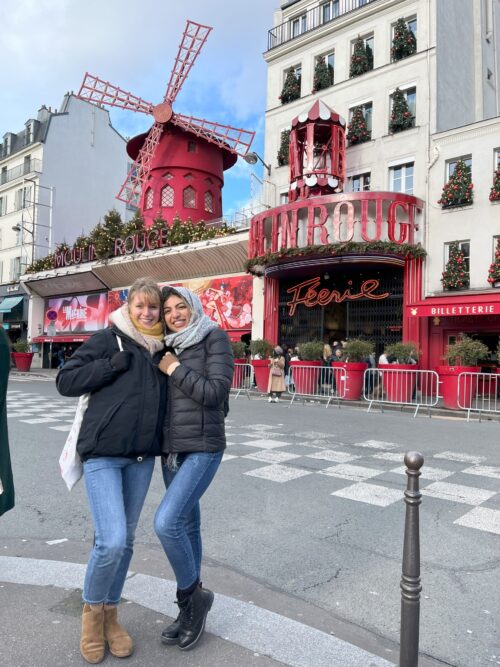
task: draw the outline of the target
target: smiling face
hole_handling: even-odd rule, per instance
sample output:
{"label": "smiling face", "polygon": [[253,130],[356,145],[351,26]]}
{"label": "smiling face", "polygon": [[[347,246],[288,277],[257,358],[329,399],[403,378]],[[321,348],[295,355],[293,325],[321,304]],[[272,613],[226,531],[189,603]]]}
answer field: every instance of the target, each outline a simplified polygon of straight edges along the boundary
{"label": "smiling face", "polygon": [[175,333],[187,327],[189,323],[191,315],[189,307],[181,297],[171,294],[164,303],[164,317],[166,326],[170,331]]}
{"label": "smiling face", "polygon": [[142,292],[137,292],[133,297],[129,304],[129,308],[132,318],[138,322],[145,328],[150,329],[154,327],[160,320],[160,303],[148,295]]}

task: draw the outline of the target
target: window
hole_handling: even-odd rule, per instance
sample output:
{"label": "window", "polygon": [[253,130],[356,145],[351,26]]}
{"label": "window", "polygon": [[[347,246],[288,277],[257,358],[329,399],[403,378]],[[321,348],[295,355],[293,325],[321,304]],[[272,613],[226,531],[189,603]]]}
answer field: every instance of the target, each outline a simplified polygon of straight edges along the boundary
{"label": "window", "polygon": [[4,262],[0,261],[0,283],[3,282],[3,263]]}
{"label": "window", "polygon": [[288,75],[291,70],[300,83],[301,75],[301,65],[297,65],[290,68],[285,71],[284,70],[283,83],[285,83],[287,75]]}
{"label": "window", "polygon": [[151,209],[153,206],[154,193],[152,188],[148,188],[145,195],[144,204],[145,209]]}
{"label": "window", "polygon": [[413,34],[416,40],[417,36],[417,17],[413,17],[408,19],[407,20],[407,24],[408,28]]}
{"label": "window", "polygon": [[335,18],[339,16],[339,0],[331,0],[321,4],[320,7],[320,17],[321,23],[326,23]]}
{"label": "window", "polygon": [[188,141],[187,151],[190,153],[195,153],[196,151],[197,145],[195,141],[189,140],[191,141]]}
{"label": "window", "polygon": [[[324,61],[328,69],[329,79],[327,83],[329,87],[334,84],[335,55],[334,51],[320,56],[316,60],[316,62]],[[315,91],[320,90],[328,86],[324,85],[324,84],[320,87],[317,86],[316,79],[314,85]]]}
{"label": "window", "polygon": [[[0,217],[6,214],[6,198],[4,197],[0,197]],[[1,234],[1,229],[0,232]]]}
{"label": "window", "polygon": [[5,184],[7,181],[7,166],[3,166],[1,170],[0,179],[0,184]]}
{"label": "window", "polygon": [[[412,117],[412,127],[416,126],[415,125],[416,111],[416,86],[405,88],[399,88],[405,99],[408,106],[408,109]],[[393,96],[391,93],[390,102],[390,115],[392,114],[393,104]]]}
{"label": "window", "polygon": [[7,156],[10,154],[12,146],[11,134],[6,134],[5,136],[4,134],[3,151],[3,156]]}
{"label": "window", "polygon": [[390,190],[394,192],[399,192],[407,194],[413,194],[414,165],[413,161],[408,163],[390,167]]}
{"label": "window", "polygon": [[496,170],[500,169],[500,148],[494,150],[494,170]]}
{"label": "window", "polygon": [[27,186],[16,191],[15,196],[15,202],[14,207],[16,211],[26,208],[32,204],[31,197],[31,186]]}
{"label": "window", "polygon": [[189,208],[196,209],[196,192],[193,187],[189,186],[183,190],[183,204],[184,208]]}
{"label": "window", "polygon": [[306,32],[307,28],[307,13],[302,15],[294,18],[290,20],[292,38],[298,37],[302,33]]}
{"label": "window", "polygon": [[288,192],[281,192],[279,196],[279,201],[280,205],[283,205],[288,203]]}
{"label": "window", "polygon": [[171,173],[167,172],[162,177],[166,180],[170,180],[174,177],[173,176]]}
{"label": "window", "polygon": [[210,191],[206,191],[204,195],[204,211],[209,213],[213,213],[214,211],[214,207],[213,196],[211,192]]}
{"label": "window", "polygon": [[34,138],[34,125],[33,121],[30,121],[26,124],[25,129],[25,144],[27,145],[33,142]]}
{"label": "window", "polygon": [[188,180],[194,180],[194,176],[190,173],[186,173],[184,176],[185,179]]}
{"label": "window", "polygon": [[454,158],[446,162],[446,181],[448,181],[455,170],[457,164],[461,159],[465,164],[467,166],[472,168],[472,159],[470,155],[469,156],[465,156]]}
{"label": "window", "polygon": [[354,109],[358,106],[360,106],[362,110],[366,125],[367,130],[371,137],[372,125],[372,116],[373,106],[372,102],[365,102],[349,109],[349,122],[351,122],[353,114]]}
{"label": "window", "polygon": [[161,193],[161,207],[173,207],[174,203],[174,190],[172,186],[167,185],[162,188]]}
{"label": "window", "polygon": [[15,257],[10,260],[10,265],[9,280],[14,281],[18,280],[21,272],[21,257]]}
{"label": "window", "polygon": [[459,250],[463,253],[464,259],[464,270],[468,273],[470,269],[470,240],[464,240],[462,241],[457,241],[450,243],[445,243],[445,256],[444,260],[445,265],[449,261],[450,255],[450,248],[453,243],[457,243]]}
{"label": "window", "polygon": [[370,172],[369,172],[349,177],[349,191],[354,192],[369,191],[370,189],[371,176]]}
{"label": "window", "polygon": [[26,174],[28,174],[31,170],[31,155],[29,155],[24,157],[23,169],[23,173]]}
{"label": "window", "polygon": [[[2,230],[0,227],[0,249],[2,249],[3,245]],[[1,279],[0,282],[1,284]]]}

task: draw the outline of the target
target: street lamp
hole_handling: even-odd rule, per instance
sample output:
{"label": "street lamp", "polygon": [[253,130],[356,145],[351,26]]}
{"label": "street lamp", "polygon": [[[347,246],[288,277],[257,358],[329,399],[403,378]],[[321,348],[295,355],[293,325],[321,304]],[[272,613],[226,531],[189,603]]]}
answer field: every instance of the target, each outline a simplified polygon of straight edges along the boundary
{"label": "street lamp", "polygon": [[249,164],[254,165],[259,161],[260,161],[267,171],[268,176],[272,175],[271,174],[271,166],[264,162],[260,155],[255,152],[249,152],[244,156],[244,160]]}

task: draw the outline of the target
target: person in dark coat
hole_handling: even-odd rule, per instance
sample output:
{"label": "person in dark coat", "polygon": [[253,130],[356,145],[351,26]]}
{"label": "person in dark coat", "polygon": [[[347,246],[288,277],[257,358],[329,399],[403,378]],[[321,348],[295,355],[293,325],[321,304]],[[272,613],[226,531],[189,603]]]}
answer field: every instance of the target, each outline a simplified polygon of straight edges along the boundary
{"label": "person in dark coat", "polygon": [[163,291],[167,351],[160,364],[160,369],[169,376],[168,401],[164,432],[162,469],[166,488],[166,493],[155,515],[155,531],[162,545],[176,577],[179,614],[176,620],[162,632],[162,643],[175,644],[182,650],[192,648],[199,640],[204,630],[207,614],[213,604],[214,594],[201,586],[200,575],[202,552],[200,521],[200,499],[210,485],[219,466],[226,446],[224,421],[228,411],[228,399],[233,377],[233,359],[228,336],[203,311],[201,302],[197,295],[183,287],[165,287]]}
{"label": "person in dark coat", "polygon": [[129,290],[128,302],[108,316],[112,326],[95,334],[76,351],[59,372],[56,381],[59,392],[66,396],[79,396],[90,392],[88,407],[83,417],[77,443],[77,451],[83,462],[84,479],[95,532],[95,539],[84,581],[82,624],[80,651],[87,662],[96,663],[103,661],[106,642],[112,654],[118,657],[128,657],[133,651],[133,640],[117,621],[117,609],[132,554],[136,528],[152,475],[156,456],[160,454],[167,390],[167,378],[157,369],[164,352],[160,289],[153,280],[146,278],[135,281]]}
{"label": "person in dark coat", "polygon": [[2,326],[0,326],[0,515],[2,515],[15,506],[15,495],[10,456],[8,433],[6,405],[6,399],[9,371],[10,373],[11,358],[9,340]]}

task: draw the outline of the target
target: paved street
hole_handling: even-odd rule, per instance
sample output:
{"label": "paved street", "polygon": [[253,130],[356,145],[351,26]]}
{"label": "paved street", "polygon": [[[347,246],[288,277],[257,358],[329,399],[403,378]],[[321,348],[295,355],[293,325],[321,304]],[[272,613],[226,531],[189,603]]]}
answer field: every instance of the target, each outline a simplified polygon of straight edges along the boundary
{"label": "paved street", "polygon": [[[421,525],[422,582],[421,637],[422,665],[448,664],[457,667],[479,667],[500,663],[499,600],[500,479],[499,422],[467,423],[462,419],[420,416],[392,412],[369,414],[359,408],[277,404],[243,398],[232,399],[228,425],[228,447],[221,470],[203,502],[206,584],[221,594],[220,618],[214,607],[209,632],[230,642],[217,662],[204,662],[199,651],[200,664],[236,664],[234,646],[249,653],[239,664],[291,664],[321,667],[318,656],[300,664],[296,656],[272,651],[259,632],[246,639],[237,624],[232,635],[219,624],[235,600],[253,604],[262,628],[272,626],[265,613],[278,613],[280,632],[289,637],[300,627],[329,634],[383,659],[382,664],[398,663],[401,559],[404,517],[404,452],[415,449],[423,453]],[[64,562],[68,604],[74,610],[79,604],[70,591],[78,586],[82,572],[71,564],[84,564],[92,536],[82,484],[69,494],[58,474],[57,460],[77,402],[58,396],[53,382],[10,380],[8,399],[9,425],[18,507],[1,519],[2,557],[16,583],[39,584],[40,580],[25,581],[26,573],[38,570],[29,559]],[[157,612],[170,613],[153,600],[162,586],[173,597],[172,577],[152,529],[152,517],[162,495],[161,475],[157,469],[141,520],[132,569],[144,576],[144,591],[134,590],[131,579],[127,596],[131,604],[149,608],[150,623],[158,624]],[[329,665],[368,667],[368,658],[349,663],[328,661]],[[246,619],[248,604],[235,612]],[[52,583],[50,568],[45,571],[45,583]],[[184,658],[172,664],[193,665]],[[16,567],[13,556],[22,557]]]}

